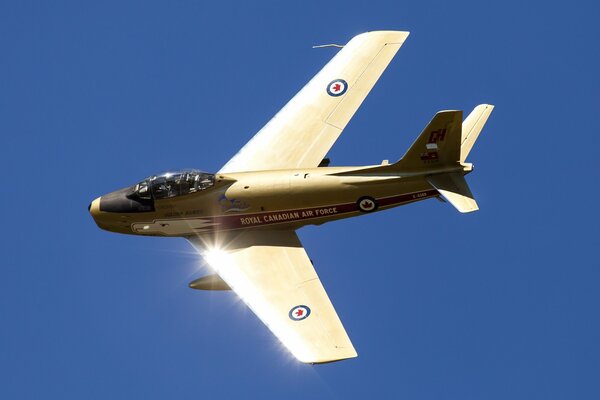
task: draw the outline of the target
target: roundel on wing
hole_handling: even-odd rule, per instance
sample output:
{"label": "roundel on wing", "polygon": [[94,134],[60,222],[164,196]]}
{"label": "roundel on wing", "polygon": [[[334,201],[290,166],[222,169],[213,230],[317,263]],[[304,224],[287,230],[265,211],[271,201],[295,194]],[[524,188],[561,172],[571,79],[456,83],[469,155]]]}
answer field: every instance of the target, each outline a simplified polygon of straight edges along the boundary
{"label": "roundel on wing", "polygon": [[294,321],[298,321],[302,320],[306,318],[310,315],[311,311],[309,307],[305,305],[298,305],[294,307],[289,311],[289,318]]}
{"label": "roundel on wing", "polygon": [[362,197],[357,200],[357,204],[360,211],[365,212],[370,212],[374,211],[378,208],[378,204],[374,198],[367,196],[363,196],[365,197]]}
{"label": "roundel on wing", "polygon": [[327,87],[327,92],[330,96],[337,97],[342,95],[347,91],[348,87],[348,85],[346,81],[342,79],[337,79],[330,82]]}

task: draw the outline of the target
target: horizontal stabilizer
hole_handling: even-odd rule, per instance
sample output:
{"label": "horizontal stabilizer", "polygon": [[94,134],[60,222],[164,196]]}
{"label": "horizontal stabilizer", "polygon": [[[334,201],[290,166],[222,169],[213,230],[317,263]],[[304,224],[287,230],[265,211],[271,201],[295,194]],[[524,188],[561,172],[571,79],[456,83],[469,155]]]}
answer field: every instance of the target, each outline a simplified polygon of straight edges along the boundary
{"label": "horizontal stabilizer", "polygon": [[462,129],[462,133],[460,153],[460,161],[461,163],[465,161],[488,118],[494,108],[494,105],[482,104],[476,107],[463,122]]}
{"label": "horizontal stabilizer", "polygon": [[467,213],[479,210],[479,208],[462,173],[449,173],[445,174],[435,175],[427,177],[428,181],[436,190],[461,213]]}

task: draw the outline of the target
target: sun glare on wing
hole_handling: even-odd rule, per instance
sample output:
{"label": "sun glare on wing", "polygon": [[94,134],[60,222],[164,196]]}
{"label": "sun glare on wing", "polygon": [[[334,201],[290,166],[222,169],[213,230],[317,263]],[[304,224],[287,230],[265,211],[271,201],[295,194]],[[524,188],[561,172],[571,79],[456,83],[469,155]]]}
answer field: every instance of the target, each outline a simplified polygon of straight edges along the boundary
{"label": "sun glare on wing", "polygon": [[203,257],[210,266],[217,272],[225,266],[230,262],[229,257],[227,252],[217,247],[213,247],[202,253]]}
{"label": "sun glare on wing", "polygon": [[[267,320],[269,315],[278,313],[277,309],[269,302],[267,297],[259,296],[252,296],[253,291],[251,283],[239,278],[239,274],[237,270],[241,266],[236,265],[235,256],[221,245],[205,243],[200,253],[210,268],[211,268],[230,286],[237,296],[241,304],[246,304],[262,321]],[[301,338],[293,331],[287,328],[284,321],[273,321],[268,325],[275,336],[282,353],[286,353],[290,360],[294,359],[302,361],[309,360],[311,355],[307,353],[303,349]],[[286,344],[283,343],[283,338],[286,338]],[[248,297],[252,297],[252,302]]]}

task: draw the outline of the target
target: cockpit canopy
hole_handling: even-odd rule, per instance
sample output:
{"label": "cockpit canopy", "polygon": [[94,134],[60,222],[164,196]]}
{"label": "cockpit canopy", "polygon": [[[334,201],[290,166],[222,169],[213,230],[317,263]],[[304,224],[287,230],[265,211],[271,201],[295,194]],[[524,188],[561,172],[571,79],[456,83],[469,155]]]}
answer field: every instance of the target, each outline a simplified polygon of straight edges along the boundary
{"label": "cockpit canopy", "polygon": [[132,196],[141,199],[161,199],[174,197],[193,193],[208,189],[213,186],[215,181],[214,174],[207,173],[197,170],[186,170],[177,172],[169,172],[158,175],[152,176],[134,186]]}

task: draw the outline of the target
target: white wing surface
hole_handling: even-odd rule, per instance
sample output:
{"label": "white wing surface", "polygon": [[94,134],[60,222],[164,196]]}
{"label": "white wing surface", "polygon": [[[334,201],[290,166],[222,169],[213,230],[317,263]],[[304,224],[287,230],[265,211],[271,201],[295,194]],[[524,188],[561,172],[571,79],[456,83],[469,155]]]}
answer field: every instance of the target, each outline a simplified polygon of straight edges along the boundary
{"label": "white wing surface", "polygon": [[317,167],[341,133],[410,33],[394,31],[373,31],[356,36],[242,148],[219,172],[226,173],[248,171]]}
{"label": "white wing surface", "polygon": [[244,232],[231,239],[218,250],[206,250],[215,245],[206,243],[200,238],[189,239],[211,266],[299,361],[307,363],[324,363],[356,357],[357,354],[303,247],[294,231],[275,231],[271,232]]}

